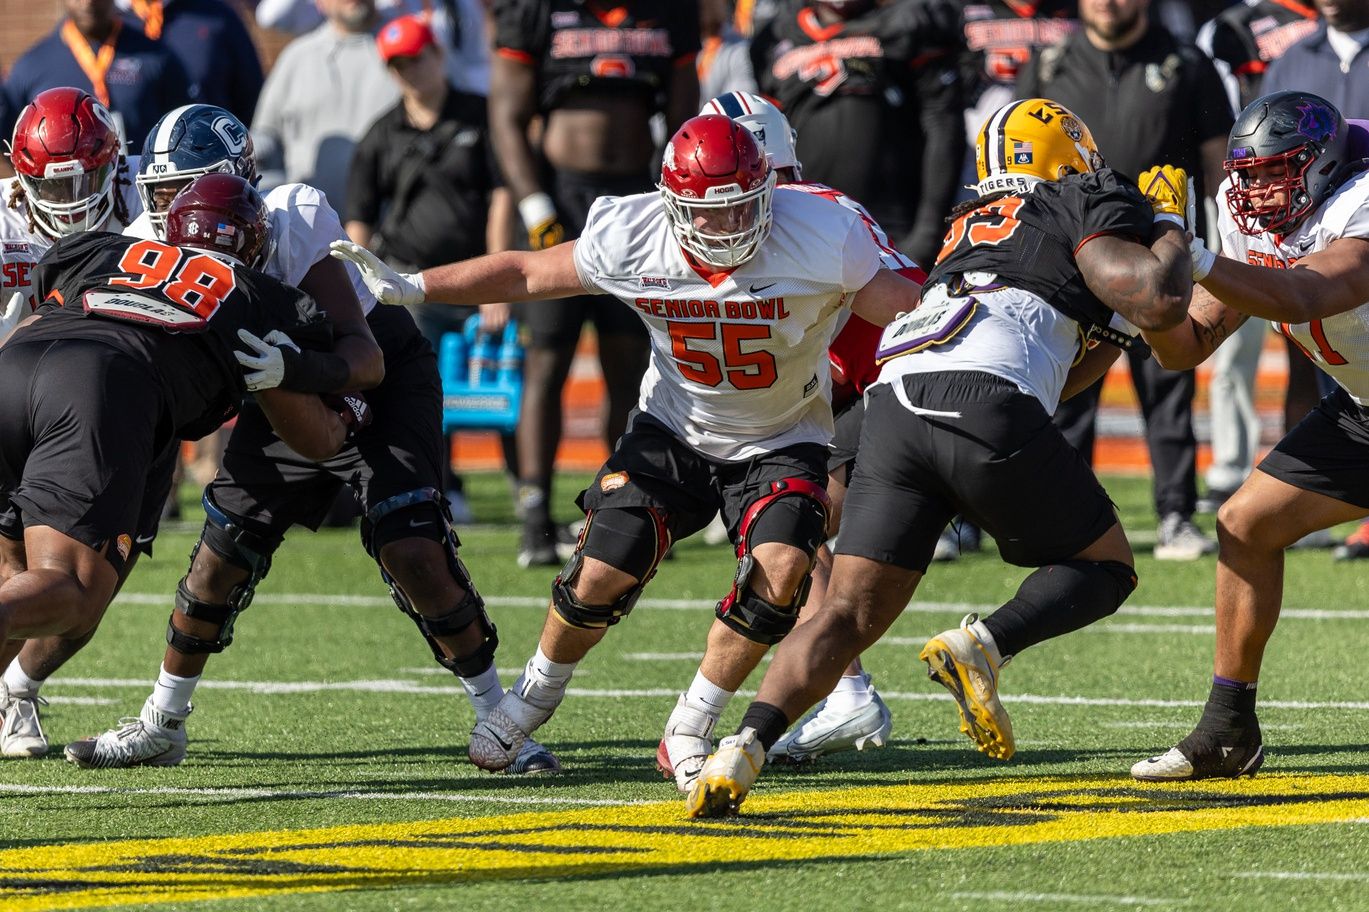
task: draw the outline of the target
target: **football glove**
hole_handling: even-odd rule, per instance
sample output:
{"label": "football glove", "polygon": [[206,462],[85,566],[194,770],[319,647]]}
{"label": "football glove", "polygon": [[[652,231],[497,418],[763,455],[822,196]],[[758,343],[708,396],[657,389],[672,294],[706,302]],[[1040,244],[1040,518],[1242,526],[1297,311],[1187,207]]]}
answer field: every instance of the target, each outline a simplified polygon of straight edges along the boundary
{"label": "football glove", "polygon": [[284,383],[287,372],[287,350],[298,357],[300,350],[289,336],[278,330],[271,330],[263,340],[246,329],[239,328],[237,335],[253,352],[234,351],[237,362],[248,372],[243,377],[249,392],[256,392],[277,388]]}
{"label": "football glove", "polygon": [[1154,210],[1156,221],[1171,221],[1187,231],[1194,230],[1188,214],[1192,211],[1190,201],[1193,195],[1190,181],[1184,169],[1168,165],[1160,165],[1148,169],[1141,174],[1138,182],[1143,194]]}
{"label": "football glove", "polygon": [[334,410],[342,421],[347,430],[349,437],[369,426],[373,418],[373,412],[367,400],[361,393],[350,392],[339,394],[326,394],[321,397],[325,405]]}
{"label": "football glove", "polygon": [[366,248],[347,240],[334,240],[330,246],[330,252],[333,257],[349,262],[357,267],[366,286],[380,303],[388,305],[412,305],[424,303],[426,299],[425,283],[421,273],[399,273]]}
{"label": "football glove", "polygon": [[9,300],[0,316],[0,340],[9,335],[30,312],[29,308],[25,306],[26,300],[22,292],[15,292]]}
{"label": "football glove", "polygon": [[534,251],[546,249],[561,243],[565,240],[566,230],[560,221],[551,198],[546,193],[538,192],[529,195],[518,203],[519,212],[528,232],[530,249]]}

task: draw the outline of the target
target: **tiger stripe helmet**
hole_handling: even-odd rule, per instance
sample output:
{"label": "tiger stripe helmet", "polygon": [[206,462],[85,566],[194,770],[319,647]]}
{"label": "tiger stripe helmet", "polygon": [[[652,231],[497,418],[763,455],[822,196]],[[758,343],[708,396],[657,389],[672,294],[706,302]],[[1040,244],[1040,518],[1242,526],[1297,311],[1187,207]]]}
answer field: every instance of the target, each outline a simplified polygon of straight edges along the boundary
{"label": "tiger stripe helmet", "polygon": [[1103,167],[1103,159],[1087,126],[1064,106],[1046,99],[1034,98],[1009,103],[992,114],[978,133],[976,142],[977,189],[981,196],[1004,191],[1021,192],[1028,190],[1039,181],[1054,181],[1073,173],[1093,172]]}

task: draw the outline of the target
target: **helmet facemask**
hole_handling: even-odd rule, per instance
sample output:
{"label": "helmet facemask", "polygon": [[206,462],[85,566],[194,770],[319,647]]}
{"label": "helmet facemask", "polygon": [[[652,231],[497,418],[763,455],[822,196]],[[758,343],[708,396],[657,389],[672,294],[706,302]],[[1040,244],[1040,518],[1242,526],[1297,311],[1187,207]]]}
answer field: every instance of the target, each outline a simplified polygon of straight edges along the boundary
{"label": "helmet facemask", "polygon": [[91,171],[84,170],[80,161],[51,162],[46,165],[44,178],[36,178],[20,172],[16,175],[24,190],[26,202],[36,224],[54,238],[95,230],[103,226],[113,211],[115,178],[117,167],[117,159],[99,165]]}
{"label": "helmet facemask", "polygon": [[679,196],[663,184],[659,186],[677,240],[686,251],[702,262],[718,268],[734,268],[752,259],[769,234],[773,223],[772,198],[777,176],[773,168],[761,185],[746,192],[736,183],[708,188],[703,199]]}
{"label": "helmet facemask", "polygon": [[196,177],[206,174],[217,173],[237,174],[238,170],[231,161],[225,160],[210,166],[167,174],[156,174],[143,170],[135,178],[136,188],[157,239],[165,240],[167,211],[176,195]]}

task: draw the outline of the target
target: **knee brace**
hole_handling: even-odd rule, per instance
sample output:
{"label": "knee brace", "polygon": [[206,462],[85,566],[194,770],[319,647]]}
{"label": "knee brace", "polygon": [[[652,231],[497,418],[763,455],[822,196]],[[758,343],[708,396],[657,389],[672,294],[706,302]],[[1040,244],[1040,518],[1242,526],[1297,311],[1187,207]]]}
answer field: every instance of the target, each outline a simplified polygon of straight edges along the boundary
{"label": "knee brace", "polygon": [[[552,585],[552,606],[569,626],[585,629],[595,629],[613,626],[630,613],[644,588],[653,577],[671,542],[666,516],[652,507],[590,511],[572,557]],[[582,565],[582,557],[586,554],[638,579],[629,590],[609,605],[586,605],[574,594],[573,585]]]}
{"label": "knee brace", "polygon": [[[485,671],[492,664],[498,644],[497,630],[485,610],[484,603],[459,556],[460,541],[455,531],[445,497],[434,488],[423,488],[388,498],[372,507],[363,517],[361,528],[363,546],[376,562],[382,578],[398,608],[415,623],[432,651],[437,662],[461,677],[472,677]],[[448,613],[434,617],[422,615],[379,559],[383,546],[404,537],[423,537],[443,544],[449,571],[467,595]],[[436,638],[461,633],[474,624],[479,624],[483,642],[474,652],[462,657],[447,657]],[[411,522],[401,524],[394,521],[400,515],[410,517]],[[421,515],[428,520],[415,526],[411,520]]]}
{"label": "knee brace", "polygon": [[1006,658],[1028,647],[1082,628],[1113,614],[1137,587],[1135,570],[1123,562],[1071,560],[1039,568],[1023,581],[1015,597],[982,621],[993,635],[1001,654]]}
{"label": "knee brace", "polygon": [[269,572],[272,554],[279,543],[245,530],[215,503],[207,491],[202,500],[206,521],[200,538],[190,553],[192,566],[201,547],[207,547],[228,564],[248,572],[247,579],[233,587],[224,603],[209,602],[197,598],[187,589],[188,574],[179,582],[175,598],[175,609],[189,618],[216,624],[220,627],[217,636],[212,640],[193,636],[178,630],[169,619],[167,633],[167,644],[183,654],[217,654],[231,644],[234,624],[238,615],[250,606],[257,585]]}
{"label": "knee brace", "polygon": [[[795,626],[800,608],[806,600],[811,583],[812,560],[825,537],[830,511],[830,498],[822,486],[805,479],[790,478],[771,483],[771,492],[755,500],[743,516],[736,550],[738,564],[731,590],[716,606],[716,615],[725,625],[747,639],[760,644],[772,645],[781,641]],[[808,571],[788,604],[776,604],[760,597],[748,585],[756,565],[750,548],[764,542],[779,542],[803,549],[810,559]]]}

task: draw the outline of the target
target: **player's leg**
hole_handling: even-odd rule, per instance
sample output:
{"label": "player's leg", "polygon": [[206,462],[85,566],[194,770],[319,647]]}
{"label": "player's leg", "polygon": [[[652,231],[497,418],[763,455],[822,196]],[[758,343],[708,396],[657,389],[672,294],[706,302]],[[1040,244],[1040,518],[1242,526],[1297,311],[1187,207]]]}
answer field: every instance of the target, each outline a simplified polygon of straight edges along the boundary
{"label": "player's leg", "polygon": [[826,448],[802,443],[740,463],[719,465],[715,470],[722,490],[724,519],[736,531],[738,564],[732,588],[718,604],[717,617],[708,634],[705,653],[694,678],[668,718],[657,756],[658,768],[674,777],[680,791],[687,791],[712,749],[711,733],[721,713],[770,647],[784,639],[795,626],[818,547],[827,535],[828,498],[824,487]]}
{"label": "player's leg", "polygon": [[599,357],[607,395],[604,436],[610,449],[626,429],[628,418],[638,401],[641,381],[649,360],[649,339],[644,326],[636,314],[616,300],[596,297],[589,308],[596,328]]}
{"label": "player's leg", "polygon": [[[767,757],[768,762],[803,763],[834,752],[884,746],[889,736],[892,724],[890,711],[875,689],[858,656],[847,666],[834,689],[772,747]],[[863,399],[859,399],[835,416],[836,427],[828,461],[827,491],[831,502],[829,538],[834,538],[840,528],[848,480],[853,470],[864,412]],[[820,548],[815,560],[808,597],[800,609],[799,626],[810,621],[825,603],[833,560],[830,541]]]}
{"label": "player's leg", "polygon": [[551,604],[537,650],[497,708],[472,731],[469,753],[473,764],[495,771],[511,764],[523,740],[550,717],[562,700],[576,664],[632,609],[676,535],[683,537],[703,527],[717,509],[707,462],[677,440],[671,432],[649,416],[636,413],[613,454],[578,502],[588,515],[574,553],[553,584]]}
{"label": "player's leg", "polygon": [[523,518],[518,559],[521,566],[554,566],[558,561],[550,504],[556,452],[560,442],[563,418],[562,393],[573,360],[584,309],[573,299],[550,306],[528,307],[523,318],[528,335],[523,368],[523,395],[516,438],[519,466],[518,503]]}
{"label": "player's leg", "polygon": [[1233,777],[1254,773],[1263,761],[1263,744],[1255,709],[1258,678],[1265,647],[1277,624],[1283,593],[1284,549],[1309,533],[1369,515],[1369,487],[1362,468],[1369,449],[1369,419],[1343,393],[1329,397],[1282,440],[1218,513],[1219,550],[1216,590],[1217,644],[1213,683],[1203,714],[1194,731],[1168,752],[1133,765],[1132,775],[1145,781]]}

